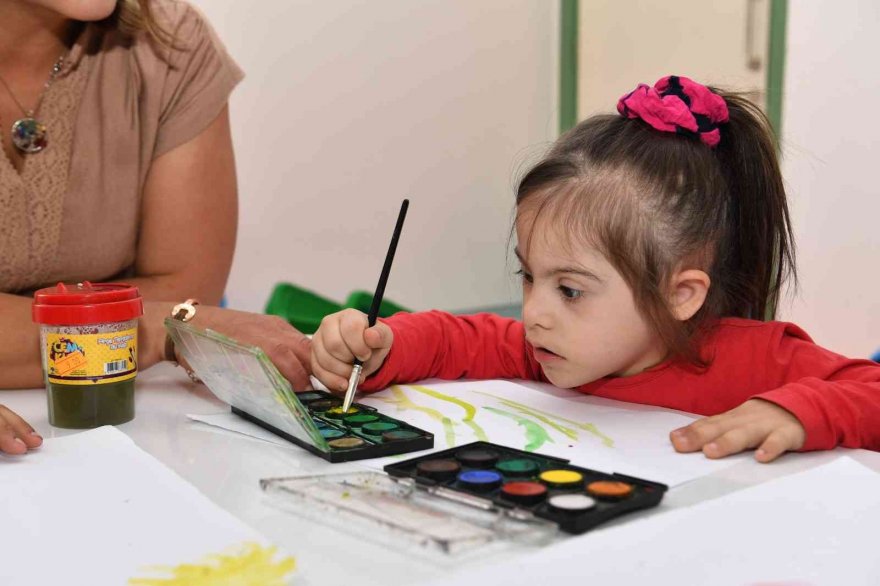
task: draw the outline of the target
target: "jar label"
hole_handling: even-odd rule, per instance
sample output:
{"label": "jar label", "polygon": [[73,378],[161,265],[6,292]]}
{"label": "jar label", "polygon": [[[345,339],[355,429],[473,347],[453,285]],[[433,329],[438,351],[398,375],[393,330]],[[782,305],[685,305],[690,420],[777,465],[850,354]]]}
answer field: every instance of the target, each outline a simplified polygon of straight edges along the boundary
{"label": "jar label", "polygon": [[46,366],[49,382],[72,385],[90,385],[124,381],[133,378],[137,371],[137,327],[132,329],[96,334],[68,334],[46,333]]}

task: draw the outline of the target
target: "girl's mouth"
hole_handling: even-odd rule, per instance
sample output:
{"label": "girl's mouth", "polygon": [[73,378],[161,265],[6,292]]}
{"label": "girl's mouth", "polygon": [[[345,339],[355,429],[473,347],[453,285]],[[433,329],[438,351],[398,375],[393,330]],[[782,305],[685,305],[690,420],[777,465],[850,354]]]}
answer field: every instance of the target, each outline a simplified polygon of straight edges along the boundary
{"label": "girl's mouth", "polygon": [[534,346],[533,349],[535,358],[538,362],[542,363],[555,361],[564,359],[559,355],[546,348],[538,346]]}

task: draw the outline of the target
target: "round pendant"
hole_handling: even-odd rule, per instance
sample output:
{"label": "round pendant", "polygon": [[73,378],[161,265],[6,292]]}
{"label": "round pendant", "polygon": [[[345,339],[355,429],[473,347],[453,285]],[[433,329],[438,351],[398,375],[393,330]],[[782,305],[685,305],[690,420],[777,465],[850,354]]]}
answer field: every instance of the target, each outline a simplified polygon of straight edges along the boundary
{"label": "round pendant", "polygon": [[37,120],[31,117],[26,117],[16,121],[12,126],[11,134],[12,142],[20,151],[30,154],[39,152],[47,146],[47,131],[46,126]]}

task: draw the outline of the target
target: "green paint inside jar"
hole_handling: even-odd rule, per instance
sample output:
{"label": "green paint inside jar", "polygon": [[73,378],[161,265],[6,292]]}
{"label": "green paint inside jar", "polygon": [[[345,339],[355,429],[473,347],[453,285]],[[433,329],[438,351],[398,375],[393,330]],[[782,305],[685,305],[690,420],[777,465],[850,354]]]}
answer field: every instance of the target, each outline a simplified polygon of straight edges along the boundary
{"label": "green paint inside jar", "polygon": [[135,378],[123,381],[86,386],[48,383],[49,424],[57,427],[75,429],[88,429],[104,425],[116,425],[130,421],[134,418],[135,410],[134,392]]}

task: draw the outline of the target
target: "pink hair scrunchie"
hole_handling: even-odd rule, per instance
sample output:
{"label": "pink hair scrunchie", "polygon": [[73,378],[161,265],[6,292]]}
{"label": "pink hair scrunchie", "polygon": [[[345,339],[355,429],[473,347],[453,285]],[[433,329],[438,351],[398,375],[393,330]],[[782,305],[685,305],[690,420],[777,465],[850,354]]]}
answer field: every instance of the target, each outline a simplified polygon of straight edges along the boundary
{"label": "pink hair scrunchie", "polygon": [[713,148],[720,142],[719,125],[729,121],[729,112],[725,100],[705,86],[681,76],[666,76],[657,81],[653,87],[640,83],[637,88],[618,100],[617,108],[620,115],[630,119],[639,118],[657,130],[698,136],[703,143]]}

